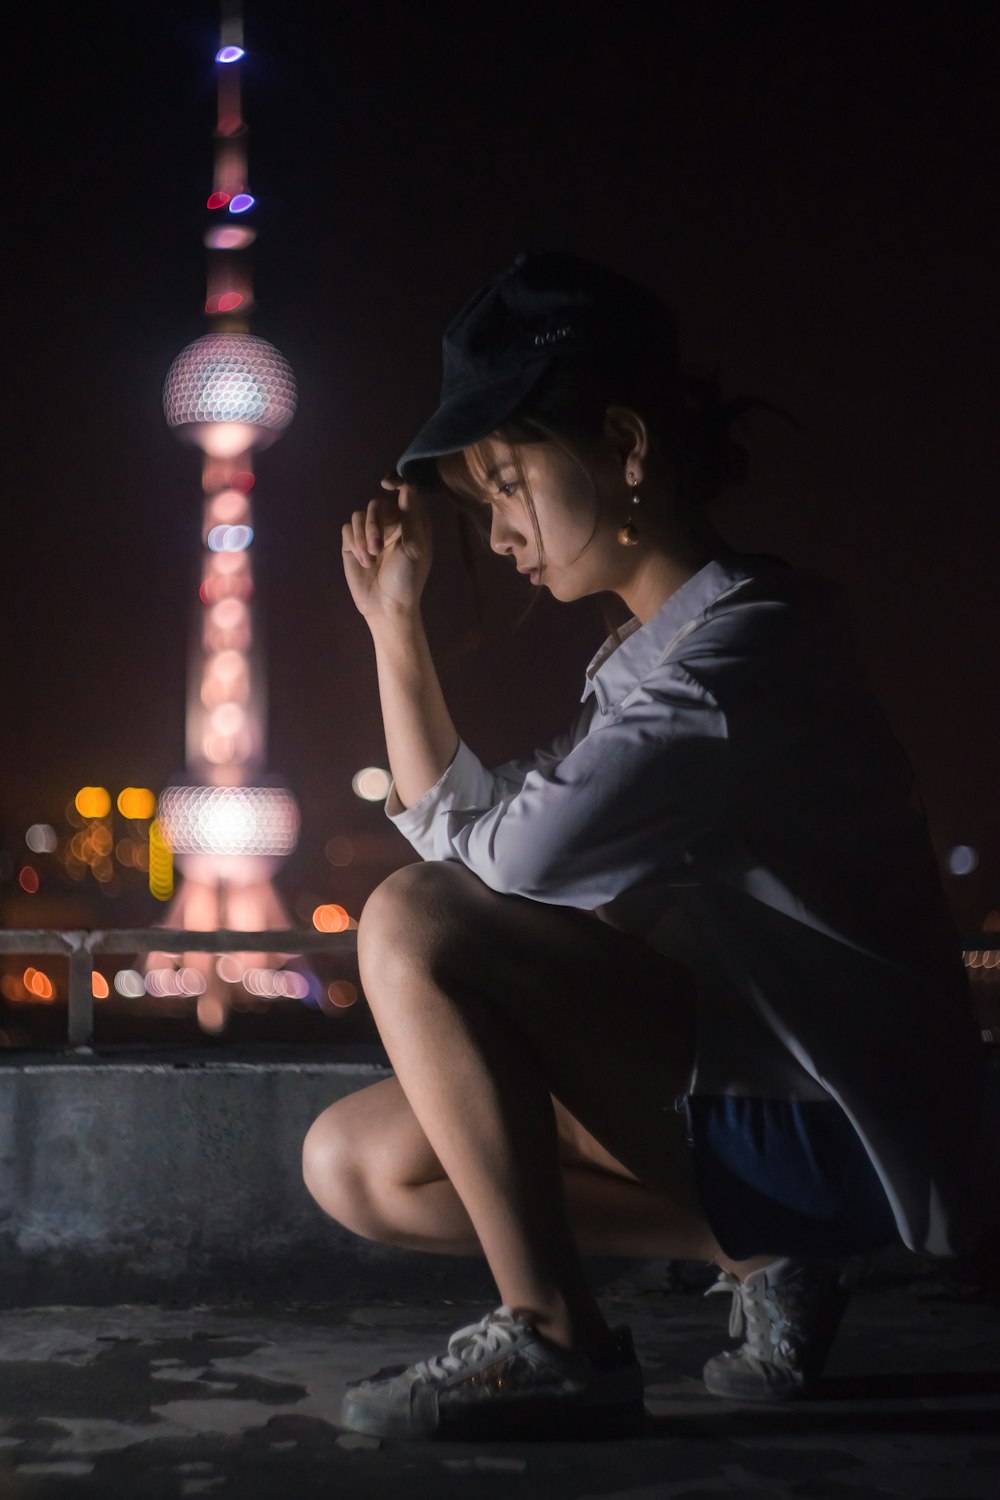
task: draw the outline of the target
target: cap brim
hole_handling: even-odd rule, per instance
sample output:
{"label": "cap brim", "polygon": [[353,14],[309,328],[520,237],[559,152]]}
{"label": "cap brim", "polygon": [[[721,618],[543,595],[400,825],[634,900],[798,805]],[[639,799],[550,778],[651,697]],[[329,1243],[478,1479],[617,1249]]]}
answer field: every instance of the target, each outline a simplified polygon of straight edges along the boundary
{"label": "cap brim", "polygon": [[441,482],[434,459],[450,453],[455,453],[487,437],[520,406],[551,361],[548,356],[523,366],[506,378],[467,387],[444,401],[397,461],[396,469],[404,480],[421,488],[437,488]]}

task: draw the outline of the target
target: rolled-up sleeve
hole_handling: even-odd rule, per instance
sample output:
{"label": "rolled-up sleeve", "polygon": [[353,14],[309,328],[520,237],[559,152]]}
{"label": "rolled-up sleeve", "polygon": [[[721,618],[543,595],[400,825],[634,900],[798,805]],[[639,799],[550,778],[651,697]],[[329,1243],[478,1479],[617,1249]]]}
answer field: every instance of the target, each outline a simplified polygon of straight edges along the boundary
{"label": "rolled-up sleeve", "polygon": [[460,861],[495,891],[590,910],[647,881],[663,881],[689,869],[721,815],[726,773],[726,728],[723,714],[699,684],[675,670],[639,690],[606,720],[597,715],[591,730],[562,756],[540,755],[513,790],[506,779],[485,769],[463,745],[442,780],[418,803],[392,818],[424,857]]}

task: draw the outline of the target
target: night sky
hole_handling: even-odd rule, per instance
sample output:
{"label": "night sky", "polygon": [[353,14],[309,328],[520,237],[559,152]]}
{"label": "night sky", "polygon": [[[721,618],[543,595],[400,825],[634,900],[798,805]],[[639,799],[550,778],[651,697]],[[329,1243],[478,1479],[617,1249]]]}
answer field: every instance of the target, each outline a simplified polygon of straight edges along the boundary
{"label": "night sky", "polygon": [[[675,309],[687,358],[719,365],[726,392],[753,391],[789,408],[799,428],[765,415],[746,425],[753,482],[717,507],[718,526],[731,542],[821,570],[847,590],[872,680],[915,766],[939,853],[964,842],[980,851],[977,871],[945,881],[957,918],[969,928],[1000,903],[1000,708],[996,588],[1000,350],[997,118],[1000,8],[988,3],[697,4],[248,3],[244,100],[257,219],[255,332],[277,344],[297,371],[301,405],[292,427],[257,463],[255,563],[270,663],[270,768],[286,777],[303,807],[302,843],[279,880],[293,910],[321,898],[358,908],[368,888],[411,851],[349,787],[358,767],[385,761],[370,644],[343,584],[338,532],[437,403],[440,331],[460,303],[523,248],[566,248],[601,259],[659,290]],[[3,459],[5,629],[0,839],[20,862],[28,823],[55,822],[80,784],[162,786],[182,769],[186,649],[199,547],[199,458],[167,432],[159,397],[171,358],[203,331],[205,197],[211,189],[216,7],[185,3],[54,8],[23,57],[24,100],[9,140],[4,333],[8,348]],[[484,553],[485,640],[474,650],[474,592],[457,559],[453,519],[442,509],[427,612],[458,729],[487,760],[523,750],[562,726],[605,629],[593,602],[561,607],[548,598],[516,629],[529,586]],[[322,850],[337,832],[356,838],[362,856],[351,871],[333,871]],[[11,880],[0,887],[3,921],[26,925],[33,909]],[[127,917],[160,916],[148,895]]]}

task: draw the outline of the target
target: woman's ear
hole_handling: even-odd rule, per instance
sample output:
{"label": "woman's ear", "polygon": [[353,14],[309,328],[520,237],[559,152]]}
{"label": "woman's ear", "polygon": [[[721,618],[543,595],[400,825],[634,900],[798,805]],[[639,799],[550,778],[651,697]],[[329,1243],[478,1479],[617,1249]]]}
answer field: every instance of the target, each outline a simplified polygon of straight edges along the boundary
{"label": "woman's ear", "polygon": [[620,460],[623,471],[634,476],[633,482],[636,486],[643,482],[650,447],[648,430],[642,417],[631,408],[611,406],[605,410],[604,429],[604,438],[615,450]]}

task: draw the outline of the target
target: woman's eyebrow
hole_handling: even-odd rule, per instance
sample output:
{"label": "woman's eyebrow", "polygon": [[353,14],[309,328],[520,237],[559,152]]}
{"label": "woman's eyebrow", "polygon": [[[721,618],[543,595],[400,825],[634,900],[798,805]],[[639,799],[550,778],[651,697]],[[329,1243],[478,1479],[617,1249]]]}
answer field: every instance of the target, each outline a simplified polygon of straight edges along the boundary
{"label": "woman's eyebrow", "polygon": [[499,463],[487,470],[485,476],[487,482],[493,482],[505,469],[513,469],[514,465],[512,461],[508,460]]}

